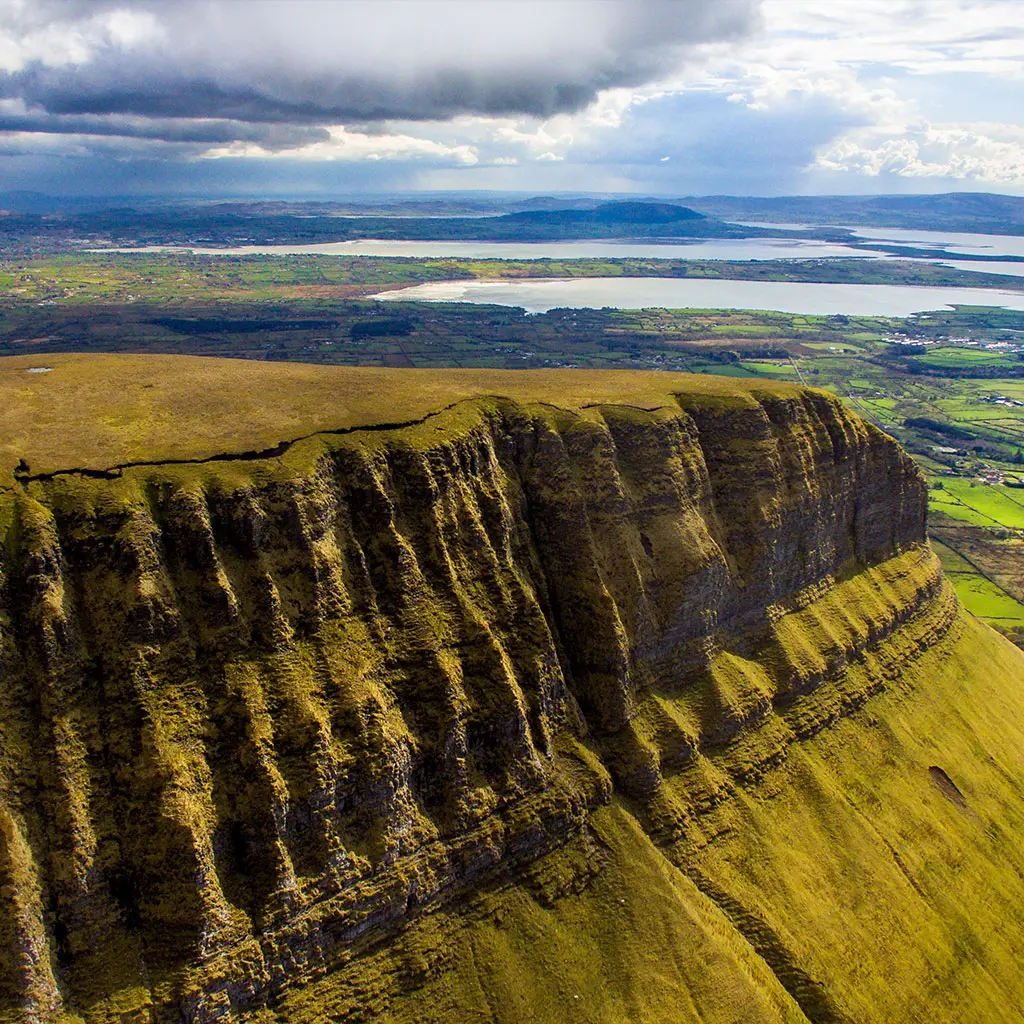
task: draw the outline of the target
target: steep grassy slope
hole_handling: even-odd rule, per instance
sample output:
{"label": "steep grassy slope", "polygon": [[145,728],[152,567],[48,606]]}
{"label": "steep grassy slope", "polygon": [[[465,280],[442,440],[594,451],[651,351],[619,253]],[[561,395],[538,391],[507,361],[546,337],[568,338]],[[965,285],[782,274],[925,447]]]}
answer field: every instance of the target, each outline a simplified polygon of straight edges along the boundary
{"label": "steep grassy slope", "polygon": [[[704,818],[694,840],[660,851],[618,802],[593,814],[589,825],[602,856],[599,869],[587,849],[568,848],[541,862],[562,884],[559,899],[538,901],[536,886],[508,886],[481,899],[454,920],[444,911],[413,929],[351,976],[337,975],[286,996],[271,1019],[313,1022],[326,1013],[357,1020],[365,1008],[392,1022],[487,1020],[505,1022],[853,1021],[1009,1022],[1022,1020],[1024,974],[1020,971],[1023,856],[1010,836],[1020,834],[1023,733],[1020,709],[1020,654],[973,620],[959,620],[944,641],[910,664],[898,685],[831,729],[789,751],[784,765]],[[422,967],[413,998],[397,995],[409,986],[393,962],[412,955]],[[769,963],[799,996],[806,1015],[763,975]]]}
{"label": "steep grassy slope", "polygon": [[72,357],[29,375],[24,360],[0,364],[10,475],[0,497],[3,549],[0,720],[0,1019],[336,1021],[917,1021],[1021,1021],[1020,920],[1024,919],[1022,654],[963,614],[924,539],[925,485],[896,444],[819,392],[668,375],[351,372],[193,360]]}

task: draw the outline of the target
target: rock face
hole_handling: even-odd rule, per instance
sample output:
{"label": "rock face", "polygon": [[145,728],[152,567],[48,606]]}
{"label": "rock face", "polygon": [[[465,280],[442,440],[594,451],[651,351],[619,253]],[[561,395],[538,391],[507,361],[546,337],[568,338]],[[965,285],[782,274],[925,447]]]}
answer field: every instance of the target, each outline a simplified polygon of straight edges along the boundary
{"label": "rock face", "polygon": [[[583,842],[599,807],[619,806],[769,963],[798,1019],[841,1021],[844,1012],[775,933],[770,936],[698,862],[715,811],[765,782],[794,749],[898,683],[905,665],[947,636],[958,609],[925,542],[925,487],[911,463],[891,440],[817,392],[682,393],[674,405],[648,410],[613,403],[575,411],[493,398],[466,401],[406,429],[312,436],[273,458],[130,468],[107,480],[70,473],[22,483],[4,496],[0,807],[0,1019],[47,1021],[75,1013],[89,1020],[194,1021],[276,1012],[293,990],[322,978],[353,978],[411,924],[440,911],[457,917],[479,892],[530,884],[542,905],[586,885],[587,871],[544,880],[543,864]],[[332,1019],[353,1019],[376,998],[368,981]],[[391,994],[418,988],[414,970]]]}

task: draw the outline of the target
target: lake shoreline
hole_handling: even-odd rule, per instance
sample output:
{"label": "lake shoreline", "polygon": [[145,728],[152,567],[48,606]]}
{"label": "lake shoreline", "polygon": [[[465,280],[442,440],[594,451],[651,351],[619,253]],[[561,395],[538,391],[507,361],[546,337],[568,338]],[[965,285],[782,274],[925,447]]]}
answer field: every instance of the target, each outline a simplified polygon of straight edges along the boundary
{"label": "lake shoreline", "polygon": [[542,313],[558,308],[603,309],[639,309],[643,308],[760,310],[821,315],[892,316],[904,317],[925,311],[963,306],[984,306],[1024,310],[1024,293],[997,289],[880,284],[859,284],[728,280],[704,278],[589,277],[585,278],[475,279],[424,283],[401,289],[381,291],[369,297],[385,302],[465,303],[519,307],[530,313]]}

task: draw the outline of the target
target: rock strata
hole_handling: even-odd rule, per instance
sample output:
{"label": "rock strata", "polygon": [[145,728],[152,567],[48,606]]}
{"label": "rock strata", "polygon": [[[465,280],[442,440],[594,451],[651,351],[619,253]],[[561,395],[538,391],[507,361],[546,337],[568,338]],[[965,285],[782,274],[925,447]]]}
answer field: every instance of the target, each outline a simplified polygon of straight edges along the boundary
{"label": "rock strata", "polygon": [[[957,608],[925,540],[925,485],[898,445],[821,393],[781,389],[705,395],[693,390],[656,409],[611,403],[573,410],[498,398],[470,399],[407,429],[313,435],[271,459],[125,468],[112,480],[69,474],[22,483],[4,495],[0,781],[0,1017],[48,1022],[63,1014],[126,1022],[219,1020],[272,1005],[297,984],[346,972],[417,919],[458,908],[488,887],[526,883],[546,857],[584,841],[595,809],[623,799],[646,831],[685,872],[691,844],[704,845],[701,818],[771,773],[793,745],[830,727],[898,679],[903,666],[947,633]],[[560,888],[549,880],[536,890],[554,900]]]}

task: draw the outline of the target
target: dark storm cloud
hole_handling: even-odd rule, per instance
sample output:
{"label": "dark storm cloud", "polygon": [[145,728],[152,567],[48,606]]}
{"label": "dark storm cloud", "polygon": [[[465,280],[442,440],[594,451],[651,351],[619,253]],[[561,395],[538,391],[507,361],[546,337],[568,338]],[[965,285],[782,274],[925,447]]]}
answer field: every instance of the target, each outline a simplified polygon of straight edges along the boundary
{"label": "dark storm cloud", "polygon": [[257,141],[270,147],[288,144],[281,127],[392,119],[443,120],[465,114],[546,116],[585,108],[603,88],[643,84],[677,67],[693,44],[741,37],[751,30],[759,0],[249,0],[122,0],[33,0],[9,0],[0,10],[0,95],[17,110],[0,123],[0,130],[100,134],[187,141]]}
{"label": "dark storm cloud", "polygon": [[262,148],[271,151],[293,148],[329,138],[329,131],[318,126],[287,124],[253,124],[224,120],[156,118],[88,115],[78,116],[37,113],[5,113],[0,109],[0,133],[21,133],[82,136],[160,141],[175,144],[179,143],[217,145],[238,141],[258,143]]}

